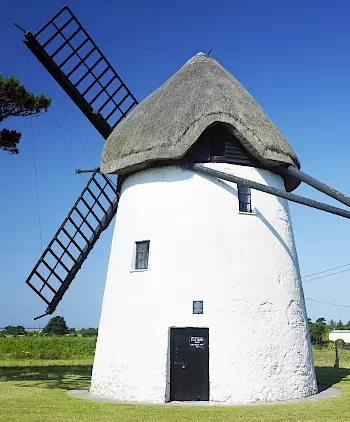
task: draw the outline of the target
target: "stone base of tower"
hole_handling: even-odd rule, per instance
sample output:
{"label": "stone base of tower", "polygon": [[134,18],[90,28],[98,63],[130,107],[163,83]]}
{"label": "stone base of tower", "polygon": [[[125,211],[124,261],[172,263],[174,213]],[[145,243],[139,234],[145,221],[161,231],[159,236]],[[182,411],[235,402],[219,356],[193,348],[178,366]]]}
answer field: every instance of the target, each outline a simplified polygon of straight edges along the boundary
{"label": "stone base of tower", "polygon": [[[110,258],[92,378],[91,394],[120,401],[162,403],[172,399],[171,350],[171,328],[195,327],[209,330],[209,401],[236,404],[304,398],[317,393],[317,388],[300,275],[287,201],[252,189],[251,198],[253,211],[250,215],[239,213],[237,188],[235,184],[204,177],[176,167],[167,167],[142,171],[128,177],[123,183]],[[283,178],[266,170],[227,164],[207,164],[216,169],[284,190]],[[148,270],[136,272],[133,267],[135,244],[139,241],[150,241]],[[203,314],[194,314],[193,301],[203,301]]]}

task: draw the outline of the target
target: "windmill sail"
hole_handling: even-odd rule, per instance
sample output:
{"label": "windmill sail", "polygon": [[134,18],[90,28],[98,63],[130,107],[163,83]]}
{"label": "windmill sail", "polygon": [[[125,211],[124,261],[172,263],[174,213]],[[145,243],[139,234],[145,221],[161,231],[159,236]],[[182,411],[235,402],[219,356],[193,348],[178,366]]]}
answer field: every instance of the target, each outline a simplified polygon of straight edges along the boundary
{"label": "windmill sail", "polygon": [[26,282],[39,296],[48,305],[45,314],[52,314],[68,288],[101,234],[108,226],[116,213],[118,204],[118,197],[115,187],[106,176],[102,175],[96,169],[73,207],[32,271]]}
{"label": "windmill sail", "polygon": [[[126,85],[68,7],[66,5],[36,33],[25,32],[25,44],[49,72],[105,139],[107,138],[118,124],[138,103]],[[107,177],[95,171],[70,212],[37,263],[26,282],[47,305],[46,314],[52,314],[103,231],[107,228],[117,211],[118,201],[118,193]]]}
{"label": "windmill sail", "polygon": [[106,139],[115,127],[138,103],[133,95],[109,62],[68,7],[65,6],[34,35],[29,32],[25,33],[25,43],[32,52],[71,98],[100,133]]}

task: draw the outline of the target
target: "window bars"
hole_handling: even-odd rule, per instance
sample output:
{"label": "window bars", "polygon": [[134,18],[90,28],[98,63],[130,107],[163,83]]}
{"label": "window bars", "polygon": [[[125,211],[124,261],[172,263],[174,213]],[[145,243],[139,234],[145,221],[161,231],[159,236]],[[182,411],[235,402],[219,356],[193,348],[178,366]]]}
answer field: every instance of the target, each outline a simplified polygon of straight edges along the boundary
{"label": "window bars", "polygon": [[47,305],[46,313],[42,316],[53,313],[68,288],[102,232],[107,228],[117,211],[118,200],[115,187],[107,177],[95,171],[73,207],[32,271],[26,282]]}
{"label": "window bars", "polygon": [[150,245],[150,241],[143,241],[139,242],[136,242],[135,270],[146,269],[148,268],[149,250]]}
{"label": "window bars", "polygon": [[251,188],[246,186],[239,186],[238,184],[238,189],[239,207],[239,211],[241,212],[245,212],[252,213],[251,200]]}
{"label": "window bars", "polygon": [[106,139],[119,122],[136,106],[138,102],[106,58],[71,11],[68,6],[65,6],[34,35],[29,32],[25,33],[25,44],[50,73],[105,139]]}

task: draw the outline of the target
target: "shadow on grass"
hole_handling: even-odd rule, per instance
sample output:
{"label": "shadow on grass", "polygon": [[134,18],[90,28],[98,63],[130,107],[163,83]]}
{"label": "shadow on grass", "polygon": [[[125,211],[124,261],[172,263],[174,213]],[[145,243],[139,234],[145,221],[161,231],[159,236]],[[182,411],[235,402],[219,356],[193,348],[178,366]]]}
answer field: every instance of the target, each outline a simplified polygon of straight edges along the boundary
{"label": "shadow on grass", "polygon": [[327,388],[342,381],[350,381],[350,369],[345,368],[341,368],[337,369],[332,367],[322,366],[315,366],[315,370],[316,374],[317,382],[319,386],[319,390],[322,391]]}
{"label": "shadow on grass", "polygon": [[[90,386],[92,365],[58,365],[56,366],[26,366],[4,367],[0,367],[0,382],[9,381],[17,381],[21,382],[18,386],[25,387],[38,387],[52,389],[77,389]],[[26,381],[30,381],[30,383],[26,383]]]}
{"label": "shadow on grass", "polygon": [[[91,379],[92,365],[52,365],[50,366],[26,366],[0,367],[0,382],[13,381],[17,381],[21,383],[17,384],[22,387],[35,387],[51,389],[65,389],[65,390],[82,388],[90,386]],[[317,380],[320,391],[325,389],[344,380],[350,382],[350,369],[344,368],[336,369],[332,367],[322,366],[315,366]]]}

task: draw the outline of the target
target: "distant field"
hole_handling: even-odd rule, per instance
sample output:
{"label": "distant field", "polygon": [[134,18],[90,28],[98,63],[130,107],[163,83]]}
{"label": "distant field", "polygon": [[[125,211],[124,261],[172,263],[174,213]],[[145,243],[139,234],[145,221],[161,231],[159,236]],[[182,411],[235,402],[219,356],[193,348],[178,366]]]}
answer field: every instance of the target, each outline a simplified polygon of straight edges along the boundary
{"label": "distant field", "polygon": [[68,337],[64,336],[60,337],[50,337],[40,336],[36,337],[24,336],[22,337],[10,337],[0,338],[0,360],[26,359],[33,360],[43,359],[47,360],[60,359],[93,359],[95,351],[97,337]]}
{"label": "distant field", "polygon": [[[93,402],[71,398],[65,393],[69,389],[88,387],[91,381],[92,357],[88,359],[60,360],[0,360],[0,421],[12,422],[25,421],[31,422],[102,421],[107,422],[111,421],[190,422],[217,422],[226,421],[239,422],[243,421],[256,422],[260,421],[273,422],[296,421],[311,422],[336,422],[349,421],[350,393],[350,351],[340,351],[340,370],[333,369],[334,351],[326,350],[314,350],[316,371],[319,385],[333,385],[341,390],[342,394],[336,398],[313,402],[296,404],[260,406],[204,407],[176,407],[114,404]],[[84,341],[87,339],[65,338],[64,340]]]}

